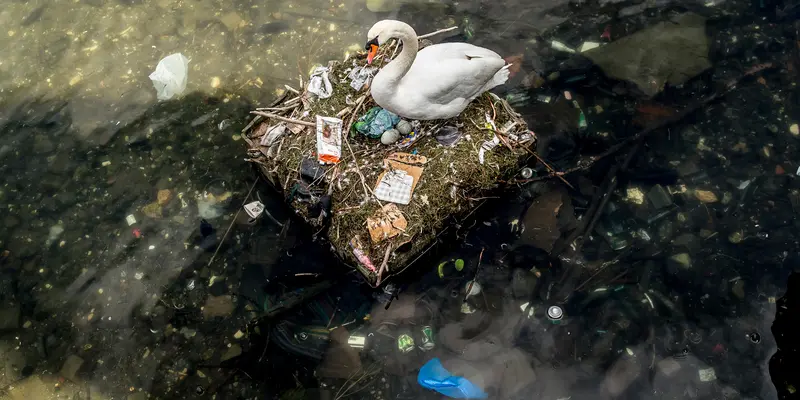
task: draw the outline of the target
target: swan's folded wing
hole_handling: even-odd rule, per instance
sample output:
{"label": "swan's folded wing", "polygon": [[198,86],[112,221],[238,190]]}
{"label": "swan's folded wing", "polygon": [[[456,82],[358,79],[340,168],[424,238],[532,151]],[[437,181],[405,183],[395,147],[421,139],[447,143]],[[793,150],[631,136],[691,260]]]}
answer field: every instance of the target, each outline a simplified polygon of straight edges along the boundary
{"label": "swan's folded wing", "polygon": [[435,104],[447,104],[456,99],[467,99],[475,97],[500,69],[505,65],[505,61],[493,51],[464,43],[449,43],[431,46],[420,51],[413,65],[403,79],[402,87],[412,89],[418,95]]}

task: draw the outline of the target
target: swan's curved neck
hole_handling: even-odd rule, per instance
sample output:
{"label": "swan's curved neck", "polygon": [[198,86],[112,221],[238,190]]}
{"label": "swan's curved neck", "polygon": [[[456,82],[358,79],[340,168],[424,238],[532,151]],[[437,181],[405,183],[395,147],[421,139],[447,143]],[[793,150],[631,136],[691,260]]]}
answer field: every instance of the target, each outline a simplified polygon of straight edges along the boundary
{"label": "swan's curved neck", "polygon": [[399,55],[380,71],[389,84],[396,85],[408,71],[412,65],[416,57],[419,48],[417,36],[413,29],[407,25],[403,24],[396,27],[392,36],[402,42],[402,50]]}

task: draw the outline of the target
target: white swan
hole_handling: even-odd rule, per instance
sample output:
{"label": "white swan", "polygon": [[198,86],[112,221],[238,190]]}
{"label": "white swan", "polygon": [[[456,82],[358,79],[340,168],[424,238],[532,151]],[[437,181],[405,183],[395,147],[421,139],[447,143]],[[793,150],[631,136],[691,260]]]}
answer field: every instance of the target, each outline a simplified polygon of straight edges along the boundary
{"label": "white swan", "polygon": [[403,45],[402,50],[398,57],[382,68],[374,78],[370,89],[373,98],[378,105],[402,117],[418,120],[445,119],[457,116],[466,108],[471,101],[484,92],[505,82],[508,78],[509,72],[505,60],[491,50],[465,43],[443,43],[429,46],[420,51],[417,36],[412,27],[400,21],[390,20],[383,20],[376,23],[368,32],[368,62],[371,63],[379,47],[392,38],[400,40]]}

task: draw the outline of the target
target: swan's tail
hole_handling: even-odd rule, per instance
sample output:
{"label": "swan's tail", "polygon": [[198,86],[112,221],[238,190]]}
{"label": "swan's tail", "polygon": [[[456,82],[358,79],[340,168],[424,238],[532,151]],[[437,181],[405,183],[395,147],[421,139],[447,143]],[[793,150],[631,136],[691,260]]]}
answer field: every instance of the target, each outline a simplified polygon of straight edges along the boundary
{"label": "swan's tail", "polygon": [[497,86],[504,84],[508,80],[510,72],[509,67],[513,64],[507,64],[496,72],[494,76],[487,83],[481,92],[487,91]]}

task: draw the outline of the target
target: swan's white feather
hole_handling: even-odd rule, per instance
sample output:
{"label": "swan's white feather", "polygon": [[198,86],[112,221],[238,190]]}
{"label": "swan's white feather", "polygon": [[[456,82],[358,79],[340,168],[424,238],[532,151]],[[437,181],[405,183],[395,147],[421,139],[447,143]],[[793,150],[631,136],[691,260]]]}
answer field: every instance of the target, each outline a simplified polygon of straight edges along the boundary
{"label": "swan's white feather", "polygon": [[470,102],[485,91],[504,83],[508,77],[506,62],[496,53],[488,49],[465,43],[445,43],[426,47],[419,52],[407,73],[395,83],[394,77],[377,75],[372,83],[371,90],[373,97],[378,105],[405,118],[424,120],[452,118],[460,114]]}

